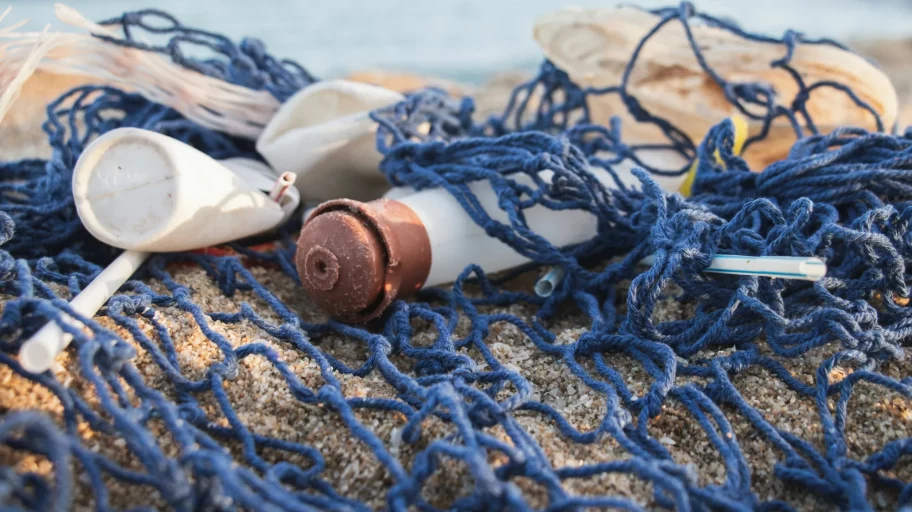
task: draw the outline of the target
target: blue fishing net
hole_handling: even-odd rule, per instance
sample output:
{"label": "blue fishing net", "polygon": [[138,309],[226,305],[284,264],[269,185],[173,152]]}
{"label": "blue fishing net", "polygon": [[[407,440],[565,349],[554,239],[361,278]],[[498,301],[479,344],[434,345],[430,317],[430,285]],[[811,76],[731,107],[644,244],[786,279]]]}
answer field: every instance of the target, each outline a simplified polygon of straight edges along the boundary
{"label": "blue fishing net", "polygon": [[[0,363],[55,395],[63,407],[62,421],[36,411],[3,410],[0,438],[8,451],[45,457],[53,468],[46,476],[7,465],[0,470],[0,502],[8,510],[67,510],[80,480],[92,494],[96,509],[109,511],[111,481],[151,487],[170,508],[181,510],[362,510],[368,506],[344,495],[323,475],[327,464],[318,447],[258,434],[237,414],[225,390],[243,359],[260,355],[282,376],[294,399],[330,410],[391,475],[383,501],[391,510],[434,509],[423,495],[431,477],[453,460],[462,462],[474,482],[471,491],[450,505],[456,510],[530,509],[518,480],[531,480],[546,491],[548,509],[607,508],[640,509],[636,502],[618,495],[576,495],[567,490],[566,481],[624,472],[652,485],[656,505],[682,510],[789,509],[783,500],[764,501],[752,488],[751,469],[729,419],[738,414],[779,453],[774,476],[842,509],[871,510],[870,486],[895,491],[899,506],[912,506],[912,485],[891,472],[912,448],[912,438],[892,440],[861,460],[848,454],[845,419],[853,389],[862,382],[911,397],[912,377],[890,378],[881,369],[901,357],[910,334],[906,259],[912,260],[912,137],[845,128],[818,134],[805,103],[815,90],[834,86],[877,115],[841,83],[808,84],[792,70],[800,94],[787,105],[765,84],[730,84],[706,65],[705,70],[743,114],[766,123],[785,116],[800,138],[786,158],[754,173],[734,151],[734,125],[722,120],[701,143],[644,109],[626,86],[643,41],[618,87],[597,90],[580,87],[547,61],[533,80],[515,90],[503,114],[483,121],[474,118],[472,99],[452,99],[436,89],[416,92],[400,104],[375,112],[382,171],[393,185],[446,188],[485,231],[541,266],[560,266],[567,275],[548,299],[504,285],[473,264],[450,287],[425,290],[413,301],[396,301],[377,325],[367,328],[333,322],[310,324],[255,277],[245,263],[272,265],[296,282],[290,224],[273,251],[256,251],[234,244],[239,255],[169,254],[156,255],[101,311],[152,357],[168,384],[167,391],[146,381],[133,363],[137,350],[122,337],[71,310],[52,284],[77,294],[118,252],[93,240],[81,226],[72,203],[69,178],[75,161],[92,137],[121,126],[141,127],[173,136],[217,158],[256,157],[252,142],[198,127],[173,110],[108,86],[80,87],[49,105],[45,130],[54,153],[50,159],[3,162],[0,177],[0,289],[7,297],[0,320]],[[106,22],[122,26],[128,45],[167,55],[191,69],[285,99],[315,80],[300,66],[271,57],[256,40],[236,44],[216,34],[185,27],[165,13],[143,10]],[[698,161],[692,197],[665,194],[650,177],[658,169],[636,169],[641,187],[605,187],[591,172],[596,167],[611,173],[623,159],[636,159],[641,146],[625,144],[621,123],[593,124],[586,101],[605,93],[619,95],[635,119],[659,126],[668,143],[652,145]],[[534,385],[491,350],[491,331],[512,324],[555,366],[563,366],[605,401],[599,424],[587,432],[576,429],[559,410],[537,399]],[[93,405],[50,372],[35,376],[21,369],[14,353],[48,319],[59,321],[63,311],[88,325],[90,334],[59,323],[70,334],[81,377],[98,401]],[[739,375],[757,366],[816,403],[823,443],[776,427],[732,382]],[[648,425],[672,399],[683,406],[718,452],[726,473],[723,482],[705,483],[649,432]],[[820,283],[704,274],[715,254],[817,256],[827,262],[828,274]],[[573,444],[612,438],[627,455],[616,461],[555,467],[534,435],[516,419],[524,413],[543,417]],[[592,212],[599,220],[594,238],[570,247],[556,247],[528,227],[523,212],[531,207]],[[183,311],[223,356],[193,378],[179,365],[173,335],[156,312],[165,307]],[[237,311],[208,311],[191,288],[173,277],[176,262],[200,266],[226,296],[248,291],[269,308],[269,320],[245,304]],[[234,348],[212,325],[250,323],[318,365],[324,384],[310,388],[274,348],[256,341]],[[665,23],[707,23],[752,40],[784,43],[784,57],[771,65],[788,70],[796,45],[836,43],[806,40],[792,31],[779,40],[755,35],[684,5],[655,11]],[[355,413],[360,410],[392,411],[405,417],[400,439],[417,448],[407,464]],[[338,375],[379,376],[395,390],[396,398],[346,396]],[[319,344],[331,332],[366,347],[370,357],[358,367],[348,366]],[[117,439],[139,464],[126,467],[88,447],[84,429]],[[833,348],[809,383],[795,377],[782,362],[825,346]],[[570,343],[560,343],[548,325],[567,310],[586,318],[585,329]],[[509,222],[500,222],[479,206],[467,183],[489,181]],[[659,322],[653,317],[659,299],[673,293],[693,307],[691,317]],[[612,360],[618,354],[638,362],[649,381],[641,393],[633,391]],[[445,439],[421,439],[431,417],[453,427]],[[415,320],[431,325],[432,344],[417,343]],[[169,38],[164,45],[141,44],[134,34],[145,31]],[[227,423],[218,423],[199,402],[211,395]],[[162,424],[177,448],[166,450],[150,424]],[[489,307],[519,304],[534,313],[523,317]],[[854,370],[840,380],[829,376],[839,364]],[[190,56],[189,46],[213,52],[205,58]],[[636,263],[654,253],[651,267]],[[286,461],[264,458],[267,449]]]}

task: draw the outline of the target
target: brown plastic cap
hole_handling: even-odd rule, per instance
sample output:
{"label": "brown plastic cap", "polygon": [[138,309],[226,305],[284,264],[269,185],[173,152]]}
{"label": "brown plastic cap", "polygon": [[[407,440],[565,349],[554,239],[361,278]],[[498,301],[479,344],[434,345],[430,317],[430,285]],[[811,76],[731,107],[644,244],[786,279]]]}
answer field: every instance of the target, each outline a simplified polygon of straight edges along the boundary
{"label": "brown plastic cap", "polygon": [[431,250],[427,232],[417,215],[406,204],[391,200],[378,200],[365,203],[344,199],[325,202],[317,207],[306,222],[297,241],[296,267],[304,287],[311,299],[330,316],[349,323],[362,323],[378,317],[395,299],[410,296],[422,287],[430,271]]}

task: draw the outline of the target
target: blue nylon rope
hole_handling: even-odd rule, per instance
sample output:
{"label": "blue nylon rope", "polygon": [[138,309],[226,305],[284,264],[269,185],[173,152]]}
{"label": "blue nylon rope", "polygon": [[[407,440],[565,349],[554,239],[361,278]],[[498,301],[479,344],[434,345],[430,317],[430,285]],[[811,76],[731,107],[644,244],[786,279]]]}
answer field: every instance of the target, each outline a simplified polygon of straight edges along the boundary
{"label": "blue nylon rope", "polygon": [[[121,28],[124,38],[118,39],[99,34],[95,36],[110,43],[162,54],[170,57],[175,63],[203,74],[256,90],[266,90],[280,101],[284,101],[296,92],[316,80],[308,71],[297,63],[286,59],[278,59],[267,53],[263,42],[255,38],[245,38],[237,45],[221,34],[186,26],[168,13],[153,8],[139,11],[126,12],[122,16],[102,21],[101,25]],[[145,41],[156,36],[168,37],[166,44],[158,45]],[[203,58],[192,55],[201,52],[214,55]],[[146,36],[139,41],[138,35]]]}
{"label": "blue nylon rope", "polygon": [[[134,126],[165,133],[217,157],[257,157],[252,143],[196,126],[171,109],[109,87],[80,87],[49,105],[45,129],[54,152],[50,159],[0,163],[0,291],[10,296],[0,317],[0,364],[57,395],[64,410],[62,425],[34,411],[8,411],[0,416],[0,442],[17,452],[43,455],[54,465],[50,478],[0,467],[0,503],[12,510],[67,510],[73,499],[75,475],[83,475],[100,510],[111,510],[107,480],[150,486],[174,509],[367,510],[366,505],[342,495],[322,476],[327,463],[317,448],[256,434],[236,414],[225,390],[243,359],[257,354],[269,361],[301,403],[320,404],[339,416],[351,435],[369,447],[393,480],[384,497],[389,508],[433,510],[421,492],[446,458],[462,461],[474,480],[472,492],[452,505],[461,510],[531,509],[514,480],[522,475],[545,488],[551,511],[595,507],[641,510],[638,504],[621,496],[573,496],[563,482],[622,472],[652,484],[656,503],[679,510],[789,510],[784,501],[763,501],[752,491],[751,469],[728,419],[737,412],[781,455],[774,476],[842,509],[870,510],[869,486],[895,490],[899,506],[912,506],[912,484],[890,475],[912,449],[912,438],[893,440],[863,460],[850,457],[846,444],[846,418],[852,391],[861,382],[912,397],[912,377],[895,380],[877,370],[901,356],[912,332],[912,312],[889,298],[909,296],[905,261],[911,257],[912,134],[890,135],[847,128],[820,135],[805,106],[814,89],[836,87],[873,112],[841,84],[805,84],[788,64],[797,44],[837,44],[807,40],[790,31],[780,40],[752,34],[684,5],[655,11],[664,23],[707,23],[751,40],[784,43],[785,56],[771,65],[791,71],[800,92],[789,106],[778,104],[776,93],[764,84],[729,83],[707,66],[689,30],[691,48],[731,103],[766,126],[784,116],[801,138],[787,158],[756,174],[733,151],[734,125],[722,121],[700,143],[644,109],[626,87],[638,53],[633,54],[622,84],[602,90],[582,89],[547,61],[536,78],[515,90],[503,114],[477,124],[471,99],[453,100],[435,89],[413,93],[401,104],[375,112],[383,172],[392,184],[448,189],[480,227],[540,265],[561,265],[567,275],[549,299],[506,289],[474,264],[463,271],[450,289],[426,289],[415,302],[395,301],[377,331],[338,323],[310,324],[270,292],[235,255],[167,254],[151,257],[139,275],[163,283],[162,293],[135,279],[102,310],[147,352],[174,389],[173,399],[146,383],[132,364],[133,346],[88,318],[91,335],[68,326],[82,376],[100,400],[96,410],[50,374],[24,373],[13,353],[46,320],[73,313],[48,285],[57,282],[76,294],[118,252],[93,240],[79,224],[68,188],[73,165],[91,137],[117,127]],[[284,99],[315,80],[301,66],[269,56],[260,44],[246,39],[238,46],[218,34],[186,27],[165,13],[150,10],[127,14],[105,23],[122,25],[127,45],[167,55],[184,67]],[[649,146],[700,159],[691,199],[663,193],[644,170],[635,171],[643,186],[606,188],[591,172],[596,167],[607,170],[646,147],[624,144],[621,123],[593,124],[586,103],[591,96],[618,93],[634,118],[660,127],[668,142]],[[534,385],[496,357],[487,343],[487,335],[499,324],[513,325],[536,347],[606,399],[601,423],[590,431],[578,431],[557,409],[533,399]],[[759,366],[797,393],[815,400],[826,447],[821,453],[810,440],[776,428],[733,384],[738,373]],[[727,470],[723,483],[702,485],[692,468],[679,464],[645,427],[672,398],[706,434]],[[817,283],[702,274],[716,253],[821,257],[828,263],[828,277]],[[593,443],[611,436],[628,455],[623,460],[555,468],[534,437],[516,420],[517,414],[540,415],[574,443]],[[396,411],[406,419],[401,440],[417,444],[425,420],[434,416],[453,425],[456,434],[429,442],[406,468],[354,413],[360,409]],[[170,306],[187,313],[223,356],[196,379],[179,369],[174,339],[155,312]],[[597,236],[573,247],[556,248],[527,226],[522,211],[534,206],[591,212],[599,219]],[[278,322],[267,321],[244,302],[237,312],[206,311],[169,271],[176,262],[200,266],[226,296],[245,289],[266,303]],[[251,323],[317,363],[325,385],[309,388],[270,346],[254,342],[235,349],[208,322]],[[84,446],[77,429],[81,421],[97,432],[120,438],[142,467],[125,468]],[[397,391],[397,399],[346,397],[334,372],[359,376],[377,373]],[[351,368],[319,348],[320,337],[335,332],[369,348],[369,359]],[[589,319],[588,331],[563,346],[546,327],[560,307],[574,308]],[[779,359],[801,357],[816,347],[835,344],[840,348],[820,365],[811,385],[793,376]],[[655,323],[651,314],[672,283],[696,309],[693,318]],[[290,225],[276,251],[259,252],[234,246],[243,256],[271,265],[296,280]],[[615,353],[638,360],[650,381],[644,394],[633,393],[611,361]],[[478,179],[491,183],[509,222],[494,221],[465,185]],[[166,454],[146,426],[160,420],[180,448],[178,456]],[[432,346],[414,346],[412,319],[423,319],[437,334]],[[482,306],[526,304],[536,312],[532,319],[488,311]],[[311,464],[269,463],[258,454],[262,448],[306,458]],[[229,426],[216,425],[196,399],[210,392]],[[163,45],[140,43],[134,33],[141,30],[171,38]],[[856,369],[840,382],[830,382],[829,372],[839,364]],[[183,46],[203,46],[217,55],[207,59],[191,57]],[[485,372],[458,350],[472,347],[488,365]],[[616,291],[627,280],[626,314],[618,309]],[[635,262],[654,252],[655,263],[644,272]],[[155,328],[155,339],[140,329],[139,316]],[[467,335],[454,334],[460,317],[469,321]],[[224,443],[240,446],[242,455],[232,460]],[[705,356],[708,349],[733,348],[728,355]],[[679,377],[702,377],[704,384],[682,383]],[[597,271],[590,263],[620,257]],[[545,169],[554,172],[550,183],[538,177]],[[490,434],[499,425],[509,442]],[[492,466],[492,453],[506,462]],[[126,400],[128,388],[140,404]],[[543,99],[532,107],[536,90]]]}

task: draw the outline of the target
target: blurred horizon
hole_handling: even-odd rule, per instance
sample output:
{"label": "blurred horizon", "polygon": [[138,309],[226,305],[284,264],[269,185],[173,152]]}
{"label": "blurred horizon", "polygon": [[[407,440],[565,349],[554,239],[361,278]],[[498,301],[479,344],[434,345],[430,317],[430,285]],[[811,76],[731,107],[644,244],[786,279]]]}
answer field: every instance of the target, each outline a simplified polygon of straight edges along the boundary
{"label": "blurred horizon", "polygon": [[[474,83],[498,70],[533,69],[543,58],[530,33],[535,19],[542,14],[569,6],[594,7],[626,3],[652,8],[674,5],[678,2],[646,0],[622,2],[599,0],[577,0],[569,3],[553,0],[445,0],[425,1],[401,0],[309,2],[290,0],[95,0],[77,0],[65,3],[95,22],[118,16],[125,11],[154,8],[169,12],[186,25],[220,33],[236,41],[245,36],[263,39],[269,52],[278,57],[294,59],[318,77],[330,78],[365,69],[382,69],[431,75]],[[747,1],[699,0],[693,2],[699,11],[734,20],[745,30],[779,36],[789,27],[813,37],[829,37],[844,42],[865,39],[912,36],[912,3],[904,0],[786,0]],[[13,8],[3,26],[29,18],[28,30],[39,30],[49,22],[53,29],[68,29],[54,17],[53,0],[6,0]],[[821,23],[821,14],[826,14],[826,24]]]}

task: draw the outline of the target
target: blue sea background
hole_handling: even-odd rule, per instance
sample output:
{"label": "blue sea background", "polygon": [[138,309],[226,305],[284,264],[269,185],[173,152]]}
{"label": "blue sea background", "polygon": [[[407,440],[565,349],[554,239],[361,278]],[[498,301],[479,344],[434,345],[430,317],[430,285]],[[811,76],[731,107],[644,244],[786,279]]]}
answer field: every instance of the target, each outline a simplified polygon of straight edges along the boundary
{"label": "blue sea background", "polygon": [[[124,11],[154,7],[171,13],[187,25],[223,33],[236,40],[246,35],[261,38],[273,55],[294,59],[322,78],[336,77],[358,69],[381,68],[429,74],[476,83],[496,70],[531,69],[541,60],[541,54],[530,34],[535,18],[543,13],[573,5],[585,7],[610,6],[617,2],[602,0],[577,0],[571,3],[553,0],[96,0],[77,0],[66,3],[96,22],[118,15]],[[777,35],[791,27],[812,36],[824,36],[847,40],[912,35],[912,0],[697,0],[697,9],[734,20],[747,30]],[[67,28],[55,20],[52,0],[6,0],[14,8],[3,24],[24,19],[32,20],[29,27],[39,29],[48,23],[61,31]],[[670,1],[643,1],[623,2],[653,8],[677,4]]]}

